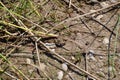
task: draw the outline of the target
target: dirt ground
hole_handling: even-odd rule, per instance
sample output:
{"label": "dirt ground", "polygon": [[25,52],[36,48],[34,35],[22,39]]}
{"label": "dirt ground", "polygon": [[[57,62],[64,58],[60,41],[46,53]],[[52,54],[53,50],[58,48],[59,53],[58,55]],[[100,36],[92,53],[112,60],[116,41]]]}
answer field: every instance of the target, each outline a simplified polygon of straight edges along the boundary
{"label": "dirt ground", "polygon": [[[7,9],[0,8],[1,13],[0,14],[0,29],[0,54],[4,56],[0,56],[0,80],[58,80],[95,80],[99,79],[100,80],[120,80],[120,28],[119,30],[120,24],[120,0],[95,0],[95,2],[91,0],[7,0],[1,2],[10,10],[14,11],[18,14],[25,17],[25,18],[20,17],[14,14],[14,18]],[[32,29],[36,31],[40,31],[46,34],[31,33],[27,28]],[[36,8],[27,6],[26,7],[21,3],[33,3]],[[2,21],[9,22],[16,25],[24,27],[25,29],[16,27],[13,25],[3,23]],[[63,64],[69,69],[64,70]],[[17,13],[17,8],[22,8],[18,11]],[[22,24],[18,24],[21,19]],[[76,66],[83,70],[80,70],[74,66]],[[97,79],[95,79],[91,75],[95,76]],[[1,3],[0,7],[4,7]],[[70,61],[74,65],[69,64]],[[56,52],[59,56],[53,53]],[[46,47],[50,49],[51,50],[47,50]],[[67,61],[63,60],[64,57]],[[15,9],[14,6],[18,6]],[[52,33],[54,35],[48,35]],[[59,74],[61,70],[62,74]],[[61,76],[61,79],[57,79]],[[32,11],[31,9],[35,9]],[[62,58],[58,57],[61,56]],[[43,42],[43,44],[40,43]],[[54,51],[52,52],[49,51]]]}

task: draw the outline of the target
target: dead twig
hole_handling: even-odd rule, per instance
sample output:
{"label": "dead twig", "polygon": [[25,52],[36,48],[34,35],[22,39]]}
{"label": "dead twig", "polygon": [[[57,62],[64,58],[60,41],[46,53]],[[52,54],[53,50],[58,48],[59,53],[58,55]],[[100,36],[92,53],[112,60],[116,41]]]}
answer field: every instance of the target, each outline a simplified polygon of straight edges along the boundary
{"label": "dead twig", "polygon": [[12,75],[7,72],[5,72],[3,73],[9,76],[13,79],[19,80],[19,79]]}
{"label": "dead twig", "polygon": [[93,32],[85,21],[80,18],[81,21],[90,32],[92,35]]}
{"label": "dead twig", "polygon": [[[85,69],[88,73],[88,60],[87,62],[88,57],[88,53],[86,53],[85,58]],[[86,80],[89,80],[88,77],[89,76],[86,76]]]}
{"label": "dead twig", "polygon": [[71,0],[69,0],[69,8],[70,8],[72,3]]}
{"label": "dead twig", "polygon": [[40,57],[38,49],[38,45],[36,41],[35,44],[35,46],[37,55],[39,66],[40,68],[41,66],[40,61]]}

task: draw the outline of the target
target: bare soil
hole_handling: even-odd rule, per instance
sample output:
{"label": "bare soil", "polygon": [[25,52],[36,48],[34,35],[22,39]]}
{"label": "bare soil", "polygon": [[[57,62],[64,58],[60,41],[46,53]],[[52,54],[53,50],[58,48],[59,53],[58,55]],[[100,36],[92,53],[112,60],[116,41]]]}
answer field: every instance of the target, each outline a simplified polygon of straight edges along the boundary
{"label": "bare soil", "polygon": [[[117,18],[120,18],[120,9],[119,11],[120,4],[119,4],[115,6],[110,6],[112,5],[120,2],[118,0],[114,3],[113,3],[109,0],[103,1],[99,0],[98,3],[91,3],[87,0],[86,1],[82,0],[71,0],[72,4],[69,3],[69,0],[31,0],[35,5],[37,7],[37,11],[42,14],[42,19],[39,18],[34,14],[29,15],[31,16],[27,16],[28,19],[39,25],[44,28],[51,33],[58,35],[60,36],[55,37],[41,37],[40,41],[44,42],[44,44],[49,43],[51,46],[51,42],[53,45],[51,49],[51,50],[55,50],[55,52],[69,61],[80,68],[86,71],[95,76],[100,80],[119,80],[120,78],[120,37],[119,39],[120,33],[120,28],[117,35],[117,28],[118,27],[120,27],[120,20],[119,22]],[[93,80],[93,78],[88,75],[88,76],[83,72],[71,66],[66,62],[48,51],[42,46],[39,44],[37,44],[38,48],[38,53],[35,43],[32,36],[31,38],[30,35],[26,33],[21,37],[19,37],[24,31],[17,29],[10,29],[6,27],[7,31],[8,31],[15,34],[15,36],[7,37],[3,37],[7,34],[2,30],[0,32],[0,53],[8,58],[6,59],[11,62],[12,65],[9,64],[1,58],[0,59],[0,68],[1,70],[5,70],[5,72],[0,71],[0,79],[7,80],[14,80],[13,76],[18,79],[22,80],[26,80],[25,77],[21,76],[18,72],[17,70],[14,70],[10,67],[13,65],[24,74],[31,80],[47,80],[51,79],[53,80],[57,80],[58,74],[59,71],[63,71],[64,75],[62,79],[63,80]],[[77,16],[82,15],[89,13],[93,10],[98,11],[97,10],[101,9],[101,10],[92,14],[91,14],[71,20],[70,19]],[[33,27],[35,25],[25,20],[21,21],[29,28]],[[68,67],[68,71],[64,71],[62,67],[62,63],[66,63]],[[108,8],[104,9],[103,9],[105,5],[102,5],[103,2],[106,2]],[[105,38],[110,39],[109,43],[105,42],[104,44],[104,41]],[[35,27],[34,31],[35,30],[37,30],[42,31],[40,27]],[[16,4],[20,2],[16,0],[13,4]],[[8,4],[4,2],[6,6],[10,6]],[[82,11],[78,10],[76,9],[81,9]],[[3,11],[0,15],[3,15]],[[2,17],[1,20],[5,20]],[[111,34],[113,36],[110,38]],[[4,21],[8,21],[10,20],[6,20]],[[119,24],[118,26],[115,24]],[[118,37],[116,40],[116,36]],[[23,13],[25,13],[24,10]],[[30,64],[27,63],[30,62]],[[97,20],[98,22],[95,21]],[[9,73],[10,75],[7,74]]]}

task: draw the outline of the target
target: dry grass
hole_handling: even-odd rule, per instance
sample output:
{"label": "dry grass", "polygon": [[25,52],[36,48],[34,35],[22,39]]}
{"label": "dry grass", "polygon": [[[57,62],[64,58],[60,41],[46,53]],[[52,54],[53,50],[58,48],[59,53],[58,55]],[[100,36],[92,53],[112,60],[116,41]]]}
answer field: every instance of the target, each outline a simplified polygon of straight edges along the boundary
{"label": "dry grass", "polygon": [[[0,1],[0,40],[0,79],[3,80],[17,79],[24,80],[22,79],[29,80],[36,80],[34,79],[43,80],[57,80],[57,74],[60,70],[64,72],[63,80],[87,80],[89,79],[104,80],[108,79],[117,80],[119,79],[120,70],[119,57],[119,43],[120,45],[119,39],[120,39],[119,35],[120,29],[119,30],[120,23],[119,8],[120,2],[113,3],[109,1],[103,1],[101,0],[96,3],[90,3],[85,0],[81,1],[77,0],[5,0]],[[68,69],[67,71],[64,71],[61,66],[62,63],[67,63]],[[107,45],[103,43],[104,38],[108,38],[109,42]],[[109,5],[104,7],[100,4],[104,2]],[[91,56],[90,50],[96,51],[92,53],[92,59]],[[104,17],[100,17],[101,14]]]}

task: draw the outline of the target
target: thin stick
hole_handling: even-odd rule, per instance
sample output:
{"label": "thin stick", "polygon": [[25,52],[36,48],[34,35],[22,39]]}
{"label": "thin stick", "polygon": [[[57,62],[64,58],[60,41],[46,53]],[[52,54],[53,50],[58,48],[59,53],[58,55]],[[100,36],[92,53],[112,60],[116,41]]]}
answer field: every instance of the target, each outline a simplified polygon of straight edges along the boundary
{"label": "thin stick", "polygon": [[[87,59],[88,57],[88,53],[86,53],[85,58],[85,69],[88,73],[88,63]],[[88,80],[88,74],[86,77],[86,80]]]}
{"label": "thin stick", "polygon": [[40,59],[40,55],[39,54],[37,41],[36,40],[35,45],[37,56],[38,62],[39,64],[40,69],[41,68]]}
{"label": "thin stick", "polygon": [[71,0],[69,0],[69,8],[70,8],[72,3]]}
{"label": "thin stick", "polygon": [[4,72],[5,74],[16,80],[20,80],[19,79],[12,75],[7,72]]}
{"label": "thin stick", "polygon": [[85,21],[80,18],[81,21],[90,32],[90,33],[94,33],[93,32]]}

